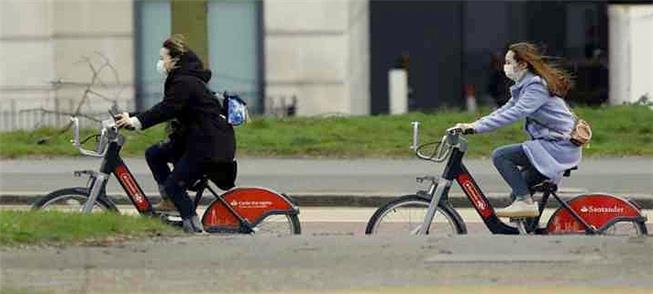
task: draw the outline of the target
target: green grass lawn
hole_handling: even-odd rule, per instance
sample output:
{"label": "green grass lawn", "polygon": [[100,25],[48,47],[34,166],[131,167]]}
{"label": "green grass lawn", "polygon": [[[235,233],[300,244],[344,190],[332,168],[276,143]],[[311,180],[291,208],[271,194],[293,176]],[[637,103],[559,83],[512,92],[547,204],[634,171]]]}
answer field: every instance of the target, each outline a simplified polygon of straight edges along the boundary
{"label": "green grass lawn", "polygon": [[160,235],[173,235],[180,234],[179,230],[161,223],[159,219],[136,216],[129,216],[112,213],[82,214],[78,213],[68,213],[53,211],[0,211],[0,246],[30,245],[53,244],[67,244],[83,242],[110,242],[126,238],[155,236]]}
{"label": "green grass lawn", "polygon": [[[472,113],[449,111],[428,113],[413,113],[395,116],[374,116],[278,119],[274,118],[256,118],[247,125],[236,128],[239,156],[312,157],[351,158],[356,157],[397,158],[413,156],[409,148],[412,134],[410,121],[422,121],[422,142],[439,139],[446,128],[458,122],[470,122],[488,112]],[[653,156],[653,110],[646,106],[617,106],[596,108],[580,107],[575,109],[576,113],[592,125],[594,136],[589,149],[584,150],[584,155],[595,156]],[[46,144],[36,145],[37,140],[54,134],[53,129],[42,129],[32,132],[20,132],[0,133],[0,158],[13,158],[27,156],[45,156],[78,155],[77,150],[73,148],[69,142],[72,132],[52,138]],[[506,144],[523,141],[527,138],[522,130],[523,121],[492,133],[471,136],[469,154],[474,157],[488,156],[495,147]],[[143,156],[144,149],[165,137],[163,127],[159,126],[143,132],[123,132],[128,139],[123,151],[124,156]],[[83,134],[92,134],[92,130],[87,129]]]}

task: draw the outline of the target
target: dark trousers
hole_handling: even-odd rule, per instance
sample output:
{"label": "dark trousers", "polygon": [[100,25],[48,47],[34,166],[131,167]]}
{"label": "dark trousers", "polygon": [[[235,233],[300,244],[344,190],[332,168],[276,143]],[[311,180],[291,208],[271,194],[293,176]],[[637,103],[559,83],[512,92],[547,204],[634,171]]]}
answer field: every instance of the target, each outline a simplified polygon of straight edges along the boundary
{"label": "dark trousers", "polygon": [[[194,204],[188,195],[186,191],[189,186],[197,181],[203,175],[203,167],[200,161],[194,159],[186,155],[180,156],[181,150],[175,148],[175,144],[169,141],[165,141],[158,144],[152,145],[147,149],[145,154],[146,160],[157,184],[163,187],[164,192],[162,196],[167,195],[173,202],[179,211],[182,218],[188,218],[196,214]],[[174,169],[171,171],[168,163],[174,164]]]}
{"label": "dark trousers", "polygon": [[493,163],[503,178],[509,185],[512,189],[511,196],[512,199],[523,200],[530,197],[530,187],[548,179],[538,171],[531,163],[520,144],[513,144],[500,147],[494,150],[492,155]]}
{"label": "dark trousers", "polygon": [[169,141],[165,141],[158,144],[153,145],[148,148],[145,153],[146,161],[150,169],[157,184],[160,186],[164,185],[165,181],[171,173],[169,163],[174,164],[179,160],[181,151],[175,149],[175,145]]}
{"label": "dark trousers", "polygon": [[167,178],[164,183],[164,188],[167,195],[171,198],[183,219],[187,219],[195,215],[196,215],[193,201],[190,198],[187,193],[188,188],[203,176],[204,172],[204,162],[192,156],[185,154],[176,163],[174,169]]}

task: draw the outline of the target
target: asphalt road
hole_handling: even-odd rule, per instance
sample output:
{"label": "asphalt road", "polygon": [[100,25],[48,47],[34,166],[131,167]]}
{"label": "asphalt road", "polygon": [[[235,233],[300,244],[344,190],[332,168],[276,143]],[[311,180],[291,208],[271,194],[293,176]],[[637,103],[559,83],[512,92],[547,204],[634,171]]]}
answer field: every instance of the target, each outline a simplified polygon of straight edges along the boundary
{"label": "asphalt road", "polygon": [[585,293],[613,289],[607,293],[650,293],[653,289],[653,238],[592,237],[588,236],[499,236],[477,235],[442,237],[339,236],[262,237],[242,236],[200,236],[151,240],[95,246],[45,247],[0,250],[0,284],[4,288],[14,288],[61,293],[249,293],[253,292],[298,293],[337,290],[341,293],[355,293],[364,289],[369,293],[411,293],[411,287],[436,290],[444,286],[477,289],[496,289],[492,293],[515,293],[519,291],[502,292],[503,287],[521,287],[525,293],[534,288],[548,289],[554,293],[579,293],[578,287],[585,287]]}
{"label": "asphalt road", "polygon": [[[429,237],[401,236],[364,236],[364,227],[375,208],[338,208],[302,207],[300,214],[303,235],[288,237],[228,235],[207,235],[117,242],[113,241],[95,242],[91,246],[0,248],[0,289],[20,289],[21,293],[297,293],[513,293],[651,293],[653,289],[653,237],[569,236],[503,236],[491,235],[473,209],[458,209],[466,223],[469,235]],[[131,206],[120,206],[122,213],[136,214]],[[0,209],[28,209],[24,206],[2,206]],[[554,211],[546,209],[545,217]]]}
{"label": "asphalt road", "polygon": [[[415,159],[397,160],[369,159],[352,159],[342,160],[244,158],[239,161],[238,186],[261,186],[271,188],[280,192],[292,193],[356,193],[389,196],[414,192],[417,186],[415,177],[429,174],[438,176],[443,168],[442,164],[436,164]],[[563,191],[578,192],[592,191],[599,192],[608,192],[623,196],[640,195],[653,198],[653,158],[630,158],[585,159],[579,169],[573,173],[571,178],[565,178],[560,186]],[[56,158],[52,159],[8,160],[0,160],[0,192],[46,192],[65,187],[84,185],[86,180],[72,177],[72,171],[80,169],[98,169],[100,160],[86,158]],[[498,174],[489,159],[465,161],[468,168],[486,194],[498,193],[507,195],[508,187]],[[127,158],[125,160],[141,185],[146,192],[158,191],[143,158]],[[113,178],[108,185],[108,193],[114,193],[122,190]],[[460,189],[455,185],[451,193],[461,193]]]}

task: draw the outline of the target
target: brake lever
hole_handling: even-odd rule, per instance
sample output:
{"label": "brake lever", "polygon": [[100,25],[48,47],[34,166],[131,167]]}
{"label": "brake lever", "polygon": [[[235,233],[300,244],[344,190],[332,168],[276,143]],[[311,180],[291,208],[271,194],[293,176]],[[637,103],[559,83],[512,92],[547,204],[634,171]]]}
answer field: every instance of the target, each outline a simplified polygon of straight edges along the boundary
{"label": "brake lever", "polygon": [[462,134],[463,133],[463,129],[459,127],[452,127],[446,130],[447,132],[448,133],[452,135],[458,134]]}

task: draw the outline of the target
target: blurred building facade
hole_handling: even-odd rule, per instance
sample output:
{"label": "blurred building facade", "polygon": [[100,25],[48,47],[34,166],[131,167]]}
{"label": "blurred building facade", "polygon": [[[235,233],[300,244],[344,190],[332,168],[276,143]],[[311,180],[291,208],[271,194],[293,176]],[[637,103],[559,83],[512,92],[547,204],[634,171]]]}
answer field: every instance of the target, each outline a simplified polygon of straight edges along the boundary
{"label": "blurred building facade", "polygon": [[[129,1],[10,1],[0,1],[0,109],[17,111],[38,108],[63,111],[73,111],[91,79],[94,70],[99,72],[101,76],[96,89],[98,93],[84,106],[89,110],[96,104],[106,104],[106,99],[116,99],[122,105],[133,105],[134,55],[134,28],[132,22],[133,3]],[[3,115],[2,121],[7,125],[20,125],[22,117]],[[105,63],[104,59],[110,60],[115,72],[110,67],[98,68]]]}
{"label": "blurred building facade", "polygon": [[[111,66],[103,68],[93,94],[85,106],[90,111],[104,111],[113,98],[125,109],[145,109],[162,99],[162,77],[154,70],[161,42],[172,33],[183,33],[215,74],[210,85],[216,90],[227,89],[241,93],[257,113],[277,114],[292,106],[297,115],[343,114],[348,115],[384,114],[388,112],[388,70],[399,67],[408,71],[409,110],[427,110],[464,105],[463,89],[476,92],[476,98],[488,104],[500,101],[507,85],[500,72],[503,55],[508,44],[520,40],[532,41],[545,47],[547,55],[565,57],[561,62],[577,76],[577,89],[568,97],[575,102],[597,104],[606,102],[612,90],[625,84],[609,77],[609,68],[619,66],[625,54],[644,54],[641,47],[634,53],[609,42],[609,35],[621,34],[631,18],[645,19],[637,30],[641,31],[650,26],[651,18],[646,12],[631,16],[619,15],[619,28],[611,28],[611,17],[616,18],[613,6],[623,4],[606,1],[471,1],[255,0],[2,0],[0,8],[0,110],[38,108],[71,112],[82,97],[93,72],[108,59]],[[630,94],[613,94],[635,96],[647,91],[647,87],[629,86]],[[648,6],[640,1],[627,1],[629,5]],[[629,68],[619,70],[636,75]]]}

